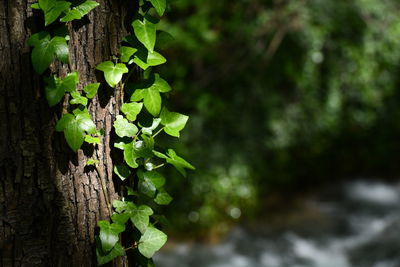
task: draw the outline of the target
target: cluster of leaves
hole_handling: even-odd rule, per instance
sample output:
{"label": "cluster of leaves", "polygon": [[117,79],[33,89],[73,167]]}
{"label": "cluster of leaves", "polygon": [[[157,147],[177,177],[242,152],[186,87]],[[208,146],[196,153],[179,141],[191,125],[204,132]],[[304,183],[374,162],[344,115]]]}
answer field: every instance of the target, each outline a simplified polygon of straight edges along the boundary
{"label": "cluster of leaves", "polygon": [[[122,89],[129,88],[129,101],[121,106],[122,115],[118,115],[113,125],[117,136],[115,147],[122,150],[124,162],[115,165],[114,172],[125,185],[126,197],[112,202],[115,212],[111,217],[112,222],[99,220],[100,235],[96,237],[96,252],[98,264],[101,265],[123,255],[130,249],[140,252],[138,262],[143,262],[145,266],[152,266],[152,255],[166,243],[167,236],[155,226],[167,220],[163,216],[154,214],[154,206],[168,204],[173,200],[164,188],[166,178],[155,170],[167,164],[174,166],[182,175],[186,176],[186,169],[195,169],[192,165],[176,154],[174,150],[169,149],[165,154],[155,150],[155,137],[162,132],[174,137],[179,137],[188,120],[188,116],[170,111],[162,105],[162,95],[171,91],[170,85],[156,73],[152,73],[152,67],[165,63],[166,59],[159,53],[155,51],[157,35],[162,33],[157,31],[158,19],[149,14],[163,15],[167,5],[166,0],[149,0],[140,2],[139,12],[132,23],[132,34],[126,37],[119,51],[119,57],[115,57],[116,62],[106,61],[99,64],[96,69],[103,72],[105,80],[109,86],[113,88],[119,85]],[[55,106],[63,99],[66,93],[69,95],[72,113],[64,113],[56,126],[56,131],[63,131],[67,142],[73,151],[77,151],[85,141],[92,144],[99,143],[102,132],[98,131],[87,110],[88,101],[96,95],[100,83],[87,84],[80,93],[77,89],[80,75],[76,72],[71,72],[63,78],[52,75],[45,79],[46,83],[45,94],[50,107]],[[54,30],[54,37],[47,31],[42,31],[31,36],[28,42],[33,47],[32,56],[33,66],[37,73],[43,74],[57,57],[62,63],[68,64],[68,43],[69,37],[61,26],[61,30]],[[75,4],[61,0],[40,0],[31,6],[44,12],[45,27],[56,21],[67,22],[81,18],[99,4],[89,0]],[[126,86],[132,72],[137,66],[145,71],[143,81],[137,84]],[[128,242],[121,239],[129,220],[132,224],[135,238],[126,249],[122,246]],[[147,126],[138,122],[138,116],[144,113],[152,116],[151,125]],[[97,164],[97,160],[91,159],[86,164]],[[125,81],[121,80],[126,73]]]}
{"label": "cluster of leaves", "polygon": [[78,20],[87,14],[93,9],[99,5],[97,2],[89,0],[84,1],[84,2],[77,5],[71,7],[72,3],[67,1],[61,0],[40,0],[31,6],[34,9],[39,9],[43,11],[44,15],[45,22],[45,26],[49,25],[55,21],[60,17],[60,22],[68,22],[74,20]]}
{"label": "cluster of leaves", "polygon": [[[96,127],[87,110],[88,100],[95,96],[100,85],[99,83],[89,84],[83,88],[85,95],[84,97],[77,89],[79,82],[79,74],[76,72],[71,72],[63,78],[52,75],[44,79],[48,85],[45,88],[45,95],[50,107],[57,105],[64,97],[67,92],[71,98],[69,103],[75,107],[72,112],[64,114],[58,122],[56,126],[56,131],[63,131],[67,142],[73,151],[77,151],[82,145],[84,141],[91,143],[100,143],[98,136],[102,133],[96,130]],[[66,33],[65,25],[55,25],[54,36],[47,31],[42,31],[34,34],[28,39],[28,44],[33,47],[31,58],[32,63],[35,70],[38,74],[43,74],[57,57],[64,64],[69,64],[69,56],[68,43],[69,37]],[[97,2],[88,0],[73,6],[71,2],[59,0],[41,0],[33,4],[31,8],[42,10],[44,14],[45,26],[52,24],[60,17],[60,22],[66,22],[81,18],[98,5]]]}
{"label": "cluster of leaves", "polygon": [[[188,120],[188,116],[170,111],[162,105],[162,95],[171,91],[170,85],[158,74],[152,72],[152,67],[163,64],[167,61],[159,52],[155,51],[157,35],[162,34],[156,30],[158,19],[149,14],[153,13],[162,16],[166,7],[166,0],[141,1],[139,11],[132,24],[133,33],[124,39],[125,44],[119,48],[119,56],[116,62],[106,61],[99,64],[96,68],[104,73],[104,77],[108,85],[113,88],[119,86],[126,89],[129,101],[121,106],[122,114],[117,116],[113,124],[117,138],[114,146],[120,150],[125,161],[114,166],[114,172],[125,185],[126,197],[112,202],[115,212],[111,218],[113,222],[99,221],[100,233],[97,239],[97,259],[99,264],[107,263],[116,257],[121,256],[131,249],[136,250],[140,253],[138,261],[147,266],[152,266],[151,256],[161,248],[167,240],[167,235],[155,227],[166,220],[163,216],[155,214],[158,205],[168,205],[173,199],[164,188],[166,178],[156,170],[167,164],[174,166],[182,175],[186,176],[186,169],[195,169],[192,165],[176,154],[174,150],[170,149],[164,154],[155,149],[155,137],[162,132],[174,137],[179,137]],[[128,83],[131,72],[138,67],[144,71],[142,82],[135,84]],[[123,233],[129,220],[132,226],[134,239],[129,241],[124,241]],[[147,126],[143,124],[137,118],[143,115],[152,117]],[[129,246],[125,249],[121,243]]]}

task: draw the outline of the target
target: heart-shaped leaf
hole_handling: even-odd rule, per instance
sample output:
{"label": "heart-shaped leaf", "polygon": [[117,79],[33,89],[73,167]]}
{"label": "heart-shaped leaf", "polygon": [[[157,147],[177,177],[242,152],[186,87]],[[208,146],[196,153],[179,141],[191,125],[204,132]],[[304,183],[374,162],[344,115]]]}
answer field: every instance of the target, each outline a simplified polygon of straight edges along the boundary
{"label": "heart-shaped leaf", "polygon": [[136,161],[137,158],[140,158],[140,156],[138,156],[135,149],[134,148],[134,142],[130,142],[132,143],[125,144],[124,147],[124,159],[127,164],[132,168],[138,168],[139,166],[137,162]]}
{"label": "heart-shaped leaf", "polygon": [[80,19],[87,14],[93,9],[99,5],[100,4],[95,1],[88,0],[68,11],[65,16],[60,19],[61,22],[68,22],[76,19]]}
{"label": "heart-shaped leaf", "polygon": [[152,151],[155,156],[164,159],[166,159],[167,163],[171,164],[172,165],[184,176],[186,176],[186,173],[185,168],[194,170],[196,168],[195,167],[182,158],[177,155],[173,149],[168,149],[167,155],[164,154],[154,150]]}
{"label": "heart-shaped leaf", "polygon": [[149,216],[153,214],[153,212],[151,208],[145,205],[142,205],[137,207],[127,210],[130,214],[132,223],[133,223],[138,230],[143,234],[146,230],[149,224]]}
{"label": "heart-shaped leaf", "polygon": [[145,59],[139,57],[135,55],[133,62],[138,65],[138,66],[144,70],[145,70],[151,66],[155,66],[163,64],[168,61],[166,59],[166,58],[159,53],[155,51],[149,53]]}
{"label": "heart-shaped leaf", "polygon": [[138,103],[135,102],[131,103],[124,103],[121,107],[121,111],[126,115],[127,119],[131,121],[135,121],[137,116],[140,112],[142,108],[143,104],[142,103]]}
{"label": "heart-shaped leaf", "polygon": [[157,204],[162,205],[168,205],[173,199],[165,190],[161,189],[157,194],[156,198],[154,200]]}
{"label": "heart-shaped leaf", "polygon": [[111,261],[116,257],[125,255],[125,251],[121,244],[120,243],[116,243],[112,250],[107,253],[106,253],[102,251],[100,246],[98,245],[96,245],[96,253],[97,263],[98,265],[102,265]]}
{"label": "heart-shaped leaf", "polygon": [[156,24],[154,23],[146,16],[142,20],[138,19],[134,20],[132,24],[134,31],[135,35],[137,38],[148,50],[151,54],[154,50],[154,48],[156,40]]}
{"label": "heart-shaped leaf", "polygon": [[149,226],[140,239],[139,242],[138,248],[140,253],[144,256],[148,258],[151,258],[154,254],[157,251],[166,243],[167,239],[167,235],[165,234],[161,231],[153,227]]}
{"label": "heart-shaped leaf", "polygon": [[93,134],[96,133],[96,126],[91,119],[87,109],[82,110],[76,109],[74,111],[74,115],[70,114],[65,114],[58,122],[56,126],[56,131],[63,131],[67,142],[71,149],[76,152],[81,146],[86,138],[88,142],[95,143],[99,142],[98,138],[87,136],[85,132]]}
{"label": "heart-shaped leaf", "polygon": [[165,183],[165,178],[159,173],[155,171],[153,171],[145,172],[140,170],[138,173],[139,181],[139,188],[140,192],[150,197],[154,197],[156,190],[162,188],[162,187]]}
{"label": "heart-shaped leaf", "polygon": [[113,223],[111,224],[107,221],[100,221],[99,220],[98,225],[100,228],[100,238],[103,251],[106,252],[111,250],[119,240],[119,236],[118,235],[125,230],[125,226],[117,223]]}
{"label": "heart-shaped leaf", "polygon": [[31,59],[33,66],[35,70],[38,74],[42,74],[49,66],[53,61],[56,55],[63,63],[68,63],[68,46],[65,38],[58,36],[51,38],[49,33],[45,32],[40,32],[31,36],[28,41],[29,45],[34,47],[31,54]]}
{"label": "heart-shaped leaf", "polygon": [[162,16],[164,14],[166,7],[166,0],[150,0],[150,1],[156,10],[159,15]]}
{"label": "heart-shaped leaf", "polygon": [[128,68],[122,63],[117,63],[115,66],[114,63],[110,61],[106,61],[101,63],[95,68],[97,69],[104,72],[105,79],[108,84],[112,87],[114,87],[121,81],[123,73],[128,73]]}
{"label": "heart-shaped leaf", "polygon": [[130,58],[136,53],[137,49],[132,47],[125,46],[121,46],[119,51],[120,55],[120,58],[122,62],[129,62]]}
{"label": "heart-shaped leaf", "polygon": [[83,131],[82,130],[76,120],[72,120],[64,130],[65,139],[72,150],[75,152],[80,148],[84,141],[85,136],[85,132]]}
{"label": "heart-shaped leaf", "polygon": [[62,13],[67,11],[69,8],[71,4],[70,2],[60,0],[56,1],[52,0],[53,1],[45,0],[39,0],[39,7],[43,10],[45,18],[45,26],[46,26],[50,24],[56,20]]}
{"label": "heart-shaped leaf", "polygon": [[93,83],[91,84],[90,84],[84,87],[83,89],[86,94],[86,97],[90,99],[94,97],[95,96],[100,85],[100,83]]}
{"label": "heart-shaped leaf", "polygon": [[164,131],[168,134],[175,137],[180,137],[180,132],[185,126],[188,120],[188,116],[178,113],[174,112],[170,112],[164,107],[160,115],[161,120],[161,124],[165,126]]}
{"label": "heart-shaped leaf", "polygon": [[138,129],[135,125],[131,123],[120,115],[119,114],[113,124],[115,129],[116,134],[120,137],[134,137],[138,131]]}

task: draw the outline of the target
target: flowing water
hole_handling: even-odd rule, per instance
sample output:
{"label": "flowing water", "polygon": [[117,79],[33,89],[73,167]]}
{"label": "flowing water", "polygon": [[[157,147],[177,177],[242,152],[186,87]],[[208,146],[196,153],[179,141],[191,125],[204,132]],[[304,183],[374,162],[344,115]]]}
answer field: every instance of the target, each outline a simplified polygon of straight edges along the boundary
{"label": "flowing water", "polygon": [[303,212],[311,215],[307,215],[296,223],[292,220],[287,226],[277,229],[261,223],[257,227],[241,226],[234,228],[228,236],[218,244],[214,245],[179,243],[162,251],[155,257],[156,266],[161,267],[298,267],[400,267],[400,184],[386,184],[379,182],[363,181],[359,180],[327,191],[311,198],[306,201],[308,208]]}

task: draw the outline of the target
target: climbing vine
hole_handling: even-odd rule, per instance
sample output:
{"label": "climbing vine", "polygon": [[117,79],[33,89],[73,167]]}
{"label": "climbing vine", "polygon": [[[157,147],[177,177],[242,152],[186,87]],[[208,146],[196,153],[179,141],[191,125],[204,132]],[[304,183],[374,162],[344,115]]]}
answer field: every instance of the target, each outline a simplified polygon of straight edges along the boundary
{"label": "climbing vine", "polygon": [[[96,252],[98,265],[102,265],[117,257],[131,253],[142,266],[153,266],[152,257],[167,241],[167,235],[161,231],[159,226],[165,221],[165,217],[156,213],[157,205],[167,205],[173,200],[164,188],[167,179],[157,170],[168,164],[174,166],[182,175],[186,176],[186,169],[195,169],[192,165],[176,154],[172,148],[163,153],[156,147],[156,137],[162,132],[173,137],[179,137],[188,120],[188,116],[170,111],[162,104],[163,95],[171,91],[170,85],[158,74],[153,71],[153,67],[163,64],[167,61],[155,48],[158,34],[157,25],[167,7],[167,0],[140,0],[138,11],[131,24],[131,34],[126,36],[119,50],[119,54],[114,56],[114,61],[106,61],[97,65],[96,69],[104,74],[105,81],[111,88],[120,87],[127,102],[121,104],[121,114],[117,115],[113,125],[116,136],[114,147],[120,150],[122,161],[115,164],[114,173],[124,186],[119,200],[109,201],[101,172],[96,159],[89,159],[87,164],[95,166],[99,174],[102,187],[111,216],[110,220],[98,221],[99,234],[96,238]],[[90,99],[96,96],[100,83],[87,84],[82,90],[78,90],[79,73],[74,71],[63,77],[52,76],[43,78],[46,82],[45,93],[49,106],[55,106],[69,93],[70,112],[65,112],[56,125],[55,130],[63,133],[70,148],[75,152],[86,142],[95,145],[99,143],[102,130],[98,130],[87,109]],[[33,47],[31,57],[34,70],[41,76],[55,59],[68,65],[68,33],[65,23],[80,19],[99,5],[96,1],[87,0],[79,3],[60,0],[40,0],[31,7],[40,10],[44,13],[45,26],[55,23],[60,24],[52,29],[33,34],[28,40],[28,44]],[[132,73],[137,68],[142,69],[141,81],[134,84],[130,82]],[[148,126],[139,120],[139,116],[152,117]]]}

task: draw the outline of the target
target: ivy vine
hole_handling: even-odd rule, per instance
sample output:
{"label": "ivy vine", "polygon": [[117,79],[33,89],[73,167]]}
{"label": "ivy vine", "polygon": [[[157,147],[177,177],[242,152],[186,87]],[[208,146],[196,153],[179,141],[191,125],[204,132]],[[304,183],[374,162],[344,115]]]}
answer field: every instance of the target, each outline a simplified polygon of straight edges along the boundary
{"label": "ivy vine", "polygon": [[[99,234],[96,238],[96,247],[97,263],[101,265],[111,261],[115,258],[131,252],[138,256],[137,261],[144,266],[153,266],[152,257],[167,241],[167,235],[158,228],[165,219],[163,215],[154,213],[158,205],[168,205],[173,199],[164,188],[167,179],[156,170],[168,164],[174,166],[184,177],[187,169],[195,168],[176,153],[172,148],[163,153],[156,149],[156,136],[163,132],[173,137],[180,137],[180,132],[186,125],[188,116],[168,110],[162,103],[163,95],[172,90],[167,81],[153,71],[152,67],[163,64],[168,60],[155,50],[157,38],[157,24],[167,8],[167,0],[140,0],[138,12],[131,24],[132,28],[131,34],[125,38],[114,61],[105,61],[96,66],[97,70],[103,72],[106,83],[113,88],[119,86],[124,92],[125,98],[130,100],[121,106],[121,114],[117,115],[113,125],[116,136],[115,148],[120,150],[124,160],[115,164],[114,172],[124,185],[120,198],[110,203],[97,160],[90,158],[86,164],[96,166],[107,203],[110,209],[111,220],[98,221]],[[69,93],[71,113],[66,112],[57,123],[55,130],[63,133],[70,148],[75,152],[86,142],[94,145],[99,143],[102,130],[98,130],[87,109],[89,100],[96,96],[100,83],[87,84],[80,92],[77,88],[79,81],[79,73],[74,71],[63,77],[52,76],[43,78],[47,85],[44,90],[49,106],[56,106]],[[31,7],[40,10],[44,13],[45,26],[55,23],[61,24],[52,31],[42,31],[31,36],[27,43],[33,47],[31,57],[34,70],[39,74],[43,74],[56,59],[68,65],[68,46],[69,36],[64,23],[80,19],[100,4],[94,1],[88,0],[78,3],[60,0],[40,0]],[[142,82],[134,84],[129,83],[132,72],[137,67],[143,70]],[[142,114],[153,116],[150,124],[145,126],[138,122],[138,117]],[[125,239],[123,234],[128,228],[133,229],[133,235]]]}

